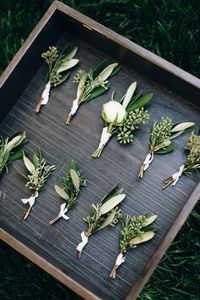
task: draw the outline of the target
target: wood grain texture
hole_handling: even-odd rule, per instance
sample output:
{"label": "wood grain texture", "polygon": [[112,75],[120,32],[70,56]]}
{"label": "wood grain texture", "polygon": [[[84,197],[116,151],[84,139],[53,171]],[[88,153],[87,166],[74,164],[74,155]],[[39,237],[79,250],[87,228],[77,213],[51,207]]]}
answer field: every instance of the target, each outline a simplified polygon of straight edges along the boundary
{"label": "wood grain texture", "polygon": [[[114,137],[106,147],[100,159],[92,159],[91,155],[98,144],[103,124],[100,115],[103,103],[109,100],[114,88],[118,97],[122,96],[131,82],[137,80],[141,90],[154,92],[154,97],[149,109],[151,116],[150,124],[165,115],[171,117],[175,122],[194,121],[199,125],[200,109],[163,86],[154,79],[160,74],[169,73],[168,83],[180,90],[185,81],[193,93],[190,100],[199,104],[193,97],[199,93],[199,80],[143,49],[139,64],[132,59],[139,56],[140,47],[123,38],[62,4],[56,2],[51,8],[36,31],[39,34],[33,34],[34,44],[13,62],[16,66],[8,76],[4,75],[5,81],[0,92],[1,114],[5,116],[0,125],[0,135],[7,136],[18,130],[27,130],[30,141],[26,148],[31,154],[41,148],[45,157],[49,162],[57,165],[57,170],[49,180],[48,189],[42,192],[27,221],[20,223],[19,219],[24,209],[20,199],[29,195],[29,191],[25,188],[23,179],[18,175],[13,165],[9,167],[9,174],[4,174],[0,179],[0,190],[6,193],[5,199],[0,198],[0,226],[6,234],[1,232],[1,238],[86,299],[95,298],[119,300],[126,298],[134,300],[192,209],[200,195],[199,186],[193,178],[183,176],[177,186],[161,191],[162,179],[175,172],[185,159],[183,148],[188,135],[176,139],[177,149],[174,153],[163,156],[157,156],[142,181],[137,179],[140,165],[146,155],[148,146],[149,126],[143,126],[136,132],[133,144],[126,146],[120,146]],[[130,214],[153,212],[160,216],[156,222],[160,229],[155,238],[148,243],[128,252],[126,262],[119,270],[115,282],[108,278],[118,252],[119,227],[106,229],[92,236],[80,260],[76,257],[76,247],[80,240],[80,234],[86,227],[82,219],[90,212],[90,205],[99,201],[117,182],[121,182],[128,196],[122,205],[123,212]],[[80,60],[79,67],[73,70],[69,80],[58,88],[52,89],[49,104],[43,108],[40,114],[35,114],[34,109],[45,85],[46,69],[39,59],[33,70],[28,68],[29,61],[23,57],[27,55],[33,59],[39,56],[42,48],[58,40],[58,47],[70,44],[79,47],[78,56]],[[129,68],[124,64],[122,71],[111,79],[112,88],[97,100],[83,105],[69,127],[63,123],[69,111],[76,94],[76,85],[71,81],[78,68],[89,70],[106,57],[111,62],[117,60],[124,63],[125,52],[131,60]],[[62,202],[57,196],[53,188],[55,183],[60,184],[62,177],[67,171],[70,159],[76,159],[78,165],[88,179],[88,187],[82,190],[76,207],[69,212],[70,221],[61,220],[53,226],[48,225],[48,221],[56,215]],[[155,65],[159,61],[158,69],[154,68],[154,75],[147,77],[140,68],[143,62],[144,70],[150,64]],[[16,77],[24,72],[28,78],[21,82],[20,92],[14,94],[12,89],[17,88]],[[14,107],[7,113],[6,95],[9,95],[9,105]],[[107,55],[110,44],[118,50]],[[24,170],[22,162],[18,161],[16,165]],[[56,33],[53,39],[51,34],[54,27]],[[44,37],[39,27],[44,27]],[[41,45],[41,37],[45,38]],[[42,263],[47,260],[47,266]],[[104,44],[100,43],[104,38]]]}

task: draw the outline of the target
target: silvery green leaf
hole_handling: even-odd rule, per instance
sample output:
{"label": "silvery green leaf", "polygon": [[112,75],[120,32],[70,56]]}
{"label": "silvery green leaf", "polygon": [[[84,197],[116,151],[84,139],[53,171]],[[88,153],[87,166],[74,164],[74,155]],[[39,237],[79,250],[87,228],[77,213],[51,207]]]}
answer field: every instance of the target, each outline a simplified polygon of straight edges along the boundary
{"label": "silvery green leaf", "polygon": [[180,131],[179,131],[172,135],[171,135],[170,139],[173,139],[179,136],[183,133],[184,133],[184,130]]}
{"label": "silvery green leaf", "polygon": [[77,191],[79,191],[80,187],[80,181],[79,177],[77,173],[74,169],[70,169],[70,175],[73,183]]}
{"label": "silvery green leaf", "polygon": [[131,238],[130,245],[132,245],[132,246],[146,242],[150,240],[154,237],[155,233],[150,231],[146,232],[144,232],[141,236],[133,238],[132,240]]}
{"label": "silvery green leaf", "polygon": [[172,128],[171,132],[183,131],[195,125],[195,123],[191,122],[182,122],[184,123],[179,123],[179,124]]}
{"label": "silvery green leaf", "polygon": [[136,81],[132,83],[127,90],[127,91],[123,100],[122,105],[125,109],[126,108],[132,98],[134,93],[137,86],[137,82]]}
{"label": "silvery green leaf", "polygon": [[114,209],[114,211],[110,213],[98,229],[98,230],[102,229],[110,224],[111,224],[115,217],[116,212]]}
{"label": "silvery green leaf", "polygon": [[15,136],[12,140],[10,140],[6,146],[6,150],[8,151],[12,151],[11,150],[19,145],[20,145],[20,144],[25,137],[24,133],[25,134],[24,132],[23,134]]}
{"label": "silvery green leaf", "polygon": [[77,99],[81,99],[82,96],[84,91],[85,86],[86,76],[83,76],[78,85],[77,90]]}
{"label": "silvery green leaf", "polygon": [[76,54],[78,50],[78,47],[75,47],[69,54],[65,55],[64,59],[68,60],[73,58]]}
{"label": "silvery green leaf", "polygon": [[169,146],[171,143],[171,141],[169,140],[165,140],[165,141],[155,147],[154,152],[156,152],[164,148]]}
{"label": "silvery green leaf", "polygon": [[24,155],[23,156],[23,160],[26,167],[28,171],[32,174],[36,173],[35,172],[35,168],[32,162]]}
{"label": "silvery green leaf", "polygon": [[118,65],[118,63],[115,63],[111,64],[104,69],[99,75],[99,77],[102,81],[106,81],[111,74],[115,67],[116,68]]}
{"label": "silvery green leaf", "polygon": [[57,73],[58,74],[63,72],[75,66],[79,61],[78,59],[71,59],[69,60],[68,60],[62,63],[60,67],[58,68]]}
{"label": "silvery green leaf", "polygon": [[103,204],[100,208],[100,214],[103,215],[109,212],[110,211],[120,203],[126,196],[126,194],[120,194],[111,198]]}
{"label": "silvery green leaf", "polygon": [[158,216],[154,214],[148,216],[147,217],[144,222],[144,227],[145,227],[151,224],[156,220]]}
{"label": "silvery green leaf", "polygon": [[63,189],[57,185],[56,184],[54,188],[56,189],[55,190],[60,197],[67,201],[69,198],[68,194],[63,190],[65,189]]}

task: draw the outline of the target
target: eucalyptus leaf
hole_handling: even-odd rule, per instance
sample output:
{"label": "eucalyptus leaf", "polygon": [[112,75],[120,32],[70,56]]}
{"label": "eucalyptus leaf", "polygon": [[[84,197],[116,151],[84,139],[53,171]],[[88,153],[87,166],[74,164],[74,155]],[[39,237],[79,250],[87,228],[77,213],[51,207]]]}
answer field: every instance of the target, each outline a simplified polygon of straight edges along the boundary
{"label": "eucalyptus leaf", "polygon": [[105,81],[107,80],[112,73],[115,68],[119,65],[118,63],[115,63],[108,65],[99,75],[100,80]]}
{"label": "eucalyptus leaf", "polygon": [[78,47],[75,47],[70,53],[64,56],[64,60],[69,60],[73,58],[76,54],[78,50]]}
{"label": "eucalyptus leaf", "polygon": [[184,123],[179,123],[179,124],[172,128],[171,132],[183,131],[189,128],[194,126],[196,124],[192,122],[182,122]]}
{"label": "eucalyptus leaf", "polygon": [[54,187],[57,194],[62,198],[67,201],[69,198],[68,194],[64,191],[65,190],[57,185],[54,186]]}
{"label": "eucalyptus leaf", "polygon": [[152,215],[147,215],[144,223],[143,224],[144,227],[148,226],[154,222],[157,218],[158,216],[155,214],[150,214]]}
{"label": "eucalyptus leaf", "polygon": [[120,203],[126,196],[126,194],[120,194],[111,198],[107,201],[101,206],[100,207],[100,214],[103,215],[109,212],[110,211]]}
{"label": "eucalyptus leaf", "polygon": [[23,160],[26,167],[28,171],[32,174],[36,173],[35,172],[35,167],[31,161],[30,162],[29,158],[24,155],[23,156]]}
{"label": "eucalyptus leaf", "polygon": [[93,77],[94,79],[105,69],[108,64],[108,61],[106,60],[102,60],[104,61],[100,62],[99,66],[98,64],[97,66],[94,70],[93,73]]}
{"label": "eucalyptus leaf", "polygon": [[79,61],[78,59],[71,59],[69,60],[68,60],[62,63],[61,65],[57,70],[57,74],[61,73],[69,69],[74,67]]}
{"label": "eucalyptus leaf", "polygon": [[77,191],[79,191],[80,187],[80,181],[79,177],[77,173],[74,169],[70,169],[70,175],[73,183]]}
{"label": "eucalyptus leaf", "polygon": [[106,202],[106,201],[112,197],[122,193],[123,192],[123,188],[120,187],[119,183],[115,185],[110,192],[105,195],[102,199],[100,203],[102,204]]}
{"label": "eucalyptus leaf", "polygon": [[146,242],[150,240],[154,237],[155,233],[151,231],[147,231],[149,232],[145,232],[140,236],[136,237],[132,239],[131,238],[130,245],[134,245],[132,246],[136,245]]}
{"label": "eucalyptus leaf", "polygon": [[128,88],[122,103],[122,106],[126,108],[132,98],[137,86],[137,82],[133,82],[129,87],[130,88]]}
{"label": "eucalyptus leaf", "polygon": [[12,149],[16,147],[21,143],[22,139],[22,135],[17,135],[19,136],[16,136],[7,143],[6,148],[7,151],[11,151]]}
{"label": "eucalyptus leaf", "polygon": [[110,214],[109,213],[106,219],[105,219],[98,229],[99,230],[100,230],[107,226],[111,224],[115,217],[115,213],[116,213],[114,209]]}
{"label": "eucalyptus leaf", "polygon": [[152,99],[153,95],[153,93],[149,93],[141,97],[136,101],[132,104],[127,106],[127,112],[130,112],[143,107]]}
{"label": "eucalyptus leaf", "polygon": [[156,150],[156,154],[161,154],[159,155],[166,154],[167,154],[174,151],[176,149],[176,145],[172,143],[172,144],[169,145],[157,151]]}

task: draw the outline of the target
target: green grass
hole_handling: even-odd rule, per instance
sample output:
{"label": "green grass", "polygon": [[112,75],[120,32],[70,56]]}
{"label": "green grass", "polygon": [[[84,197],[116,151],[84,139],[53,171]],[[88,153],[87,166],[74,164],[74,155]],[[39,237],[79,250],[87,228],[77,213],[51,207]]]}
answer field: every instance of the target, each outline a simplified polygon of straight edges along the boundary
{"label": "green grass", "polygon": [[[80,1],[73,0],[64,2],[139,44],[195,75],[200,77],[200,1],[193,0],[118,0]],[[159,265],[138,299],[143,300],[200,300],[200,245],[199,238],[200,216],[200,209],[198,204]],[[0,247],[0,299],[9,299],[13,300],[22,299],[62,300],[79,298],[48,275],[1,242]],[[0,73],[4,69],[26,38],[52,1],[48,0],[17,0],[0,0]]]}

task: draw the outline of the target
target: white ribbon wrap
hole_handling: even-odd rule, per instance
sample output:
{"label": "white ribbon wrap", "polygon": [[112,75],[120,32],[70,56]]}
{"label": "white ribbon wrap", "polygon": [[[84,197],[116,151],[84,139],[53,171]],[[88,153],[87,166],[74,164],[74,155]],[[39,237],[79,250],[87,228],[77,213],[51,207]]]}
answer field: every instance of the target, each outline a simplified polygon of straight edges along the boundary
{"label": "white ribbon wrap", "polygon": [[35,203],[35,200],[38,196],[39,195],[38,192],[35,192],[35,194],[32,194],[31,197],[23,199],[20,200],[25,204],[27,204],[28,203],[30,208],[32,208]]}
{"label": "white ribbon wrap", "polygon": [[184,170],[184,165],[181,165],[178,172],[174,173],[172,176],[172,177],[174,181],[172,184],[174,187],[176,185],[179,179],[182,175]]}
{"label": "white ribbon wrap", "polygon": [[98,148],[99,149],[100,149],[105,146],[108,142],[112,134],[108,132],[108,127],[104,127],[102,131],[100,142]]}
{"label": "white ribbon wrap", "polygon": [[76,113],[79,107],[79,100],[77,97],[73,102],[72,107],[70,113],[73,117]]}
{"label": "white ribbon wrap", "polygon": [[153,153],[148,153],[143,163],[144,167],[144,171],[146,171],[149,167],[154,158],[154,157]]}
{"label": "white ribbon wrap", "polygon": [[120,253],[117,257],[116,261],[115,262],[115,267],[116,269],[122,264],[125,262],[126,257],[122,255],[124,254]]}
{"label": "white ribbon wrap", "polygon": [[41,105],[46,105],[48,103],[49,99],[50,89],[51,87],[50,80],[46,85],[41,97],[42,98]]}
{"label": "white ribbon wrap", "polygon": [[88,241],[88,237],[86,236],[84,230],[81,234],[81,236],[82,242],[79,243],[77,247],[77,251],[79,252],[80,256],[85,246],[87,245]]}
{"label": "white ribbon wrap", "polygon": [[64,203],[60,205],[60,210],[58,216],[60,219],[61,217],[64,218],[66,220],[70,219],[66,214],[68,210],[67,206],[66,208],[66,203]]}

